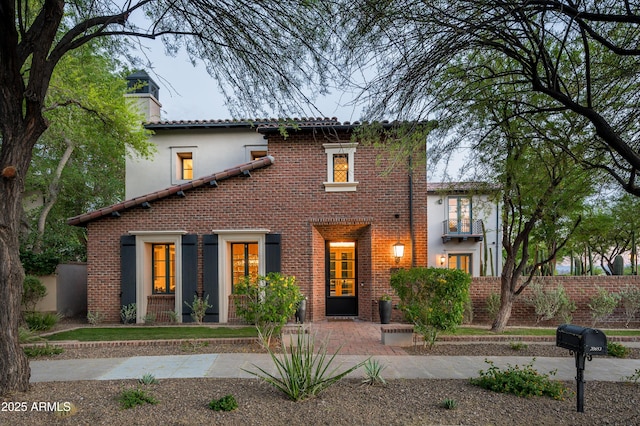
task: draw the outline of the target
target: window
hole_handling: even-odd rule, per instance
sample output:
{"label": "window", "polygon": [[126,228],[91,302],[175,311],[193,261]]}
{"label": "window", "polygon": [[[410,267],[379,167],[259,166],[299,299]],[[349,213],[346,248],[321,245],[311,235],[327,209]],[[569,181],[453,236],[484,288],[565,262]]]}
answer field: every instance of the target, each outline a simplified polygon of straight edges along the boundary
{"label": "window", "polygon": [[198,171],[197,152],[197,147],[193,146],[181,146],[179,147],[171,147],[171,183],[174,185],[184,183],[193,179],[197,176]]}
{"label": "window", "polygon": [[256,160],[260,158],[262,158],[268,155],[267,151],[265,150],[261,150],[259,151],[251,151],[251,161]]}
{"label": "window", "polygon": [[193,180],[193,162],[192,153],[180,153],[178,154],[180,166],[180,180]]}
{"label": "window", "polygon": [[152,272],[153,294],[175,294],[175,264],[176,257],[175,248],[175,244],[152,244]]}
{"label": "window", "polygon": [[330,144],[324,144],[325,152],[327,155],[327,180],[324,184],[326,192],[336,192],[355,191],[358,183],[354,178],[354,157],[358,143],[332,143]]}
{"label": "window", "polygon": [[448,202],[448,217],[449,233],[471,233],[472,217],[471,197],[449,197]]}
{"label": "window", "polygon": [[472,254],[451,254],[448,256],[449,264],[448,262],[449,269],[458,269],[463,271],[469,274],[472,274]]}
{"label": "window", "polygon": [[231,243],[232,263],[232,293],[236,284],[241,281],[246,277],[254,279],[259,275],[259,265],[258,242],[252,243]]}

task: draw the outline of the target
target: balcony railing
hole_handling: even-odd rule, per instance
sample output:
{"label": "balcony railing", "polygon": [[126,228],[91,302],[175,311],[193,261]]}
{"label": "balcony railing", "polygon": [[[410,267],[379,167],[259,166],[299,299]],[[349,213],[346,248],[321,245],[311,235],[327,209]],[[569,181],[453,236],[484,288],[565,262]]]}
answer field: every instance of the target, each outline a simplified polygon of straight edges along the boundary
{"label": "balcony railing", "polygon": [[447,220],[443,221],[443,229],[442,238],[444,243],[448,242],[454,239],[461,241],[472,239],[476,241],[482,241],[483,237],[482,228],[482,220],[475,220],[463,219],[461,220]]}

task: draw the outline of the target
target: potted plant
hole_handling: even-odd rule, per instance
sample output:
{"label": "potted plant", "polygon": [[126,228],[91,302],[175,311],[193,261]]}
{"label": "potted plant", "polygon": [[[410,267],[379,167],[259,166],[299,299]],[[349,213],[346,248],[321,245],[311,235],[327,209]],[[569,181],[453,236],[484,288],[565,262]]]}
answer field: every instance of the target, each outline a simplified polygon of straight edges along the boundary
{"label": "potted plant", "polygon": [[381,295],[378,301],[379,313],[380,320],[382,324],[389,324],[391,319],[392,307],[392,300],[391,295],[385,293],[385,294]]}
{"label": "potted plant", "polygon": [[306,316],[306,297],[303,296],[301,300],[298,303],[297,308],[295,313],[295,317],[296,323],[303,324]]}

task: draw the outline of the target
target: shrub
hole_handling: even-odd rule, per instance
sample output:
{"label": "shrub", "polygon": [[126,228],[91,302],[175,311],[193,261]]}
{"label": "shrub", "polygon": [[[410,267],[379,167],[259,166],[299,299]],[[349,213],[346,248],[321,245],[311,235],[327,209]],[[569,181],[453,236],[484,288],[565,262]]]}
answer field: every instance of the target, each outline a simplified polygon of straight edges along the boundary
{"label": "shrub", "polygon": [[24,315],[25,321],[28,327],[32,331],[45,331],[49,330],[58,322],[59,318],[57,314],[51,313],[33,312],[29,312]]}
{"label": "shrub", "polygon": [[274,375],[255,365],[259,372],[243,370],[263,380],[285,394],[294,401],[299,401],[315,395],[337,382],[351,372],[361,367],[366,361],[361,362],[337,374],[337,367],[329,370],[339,351],[339,348],[331,357],[327,358],[327,343],[323,342],[316,353],[313,337],[308,336],[304,333],[297,333],[297,345],[291,345],[288,350],[286,345],[282,342],[282,353],[279,357],[268,346],[267,349],[277,369],[277,375]]}
{"label": "shrub", "polygon": [[154,325],[156,321],[156,314],[152,312],[148,312],[143,318],[143,321],[145,325]]}
{"label": "shrub", "polygon": [[137,310],[135,302],[127,305],[122,305],[121,309],[120,314],[123,324],[130,324],[136,322]]}
{"label": "shrub", "polygon": [[157,384],[158,382],[154,375],[150,373],[146,373],[137,381],[141,384],[142,384],[146,385]]}
{"label": "shrub", "polygon": [[629,353],[629,349],[621,344],[616,342],[607,342],[607,351],[608,355],[613,357],[620,358],[625,358]]}
{"label": "shrub", "polygon": [[557,316],[561,316],[562,322],[567,323],[571,322],[572,313],[576,310],[576,306],[574,302],[570,300],[563,286],[560,285],[554,289],[545,289],[544,286],[538,283],[533,283],[530,287],[532,295],[524,300],[525,302],[534,308],[536,316],[536,323],[552,319]]}
{"label": "shrub", "polygon": [[227,395],[217,400],[213,399],[209,404],[209,408],[216,411],[232,411],[238,408],[238,403],[233,395]]}
{"label": "shrub", "polygon": [[441,402],[441,406],[446,409],[450,409],[448,410],[454,409],[457,407],[457,403],[454,399],[448,398]]}
{"label": "shrub", "polygon": [[411,268],[413,269],[395,271],[391,276],[391,286],[396,292],[401,300],[399,307],[403,312],[406,320],[415,324],[417,332],[423,335],[425,342],[434,343],[439,331],[448,330],[453,330],[462,323],[465,308],[469,295],[470,276],[463,271],[438,268]]}
{"label": "shrub", "polygon": [[206,310],[213,306],[208,304],[208,294],[204,299],[196,295],[193,300],[192,305],[185,301],[185,305],[191,309],[191,317],[197,324],[201,324],[206,314]]}
{"label": "shrub", "polygon": [[158,402],[153,396],[143,389],[135,388],[131,389],[124,390],[119,394],[118,400],[122,408],[126,409],[134,407],[138,405],[151,404],[157,404]]}
{"label": "shrub", "polygon": [[521,397],[540,396],[548,396],[558,400],[562,399],[568,394],[569,390],[562,382],[555,380],[551,380],[550,376],[555,375],[555,371],[545,374],[539,373],[532,367],[535,358],[532,362],[523,367],[508,365],[507,370],[500,370],[492,361],[486,360],[484,361],[491,366],[487,371],[481,370],[479,377],[470,379],[470,383],[492,391],[504,393],[511,393]]}
{"label": "shrub", "polygon": [[165,311],[165,312],[169,318],[170,322],[171,323],[176,324],[174,323],[178,323],[179,315],[175,310],[168,310],[170,311]]}
{"label": "shrub", "polygon": [[600,321],[612,313],[615,309],[620,299],[618,294],[609,292],[605,289],[597,286],[597,294],[591,298],[591,300],[588,306],[591,311],[592,322],[592,326],[595,326],[598,321]]}
{"label": "shrub", "polygon": [[528,348],[528,346],[526,343],[520,342],[510,342],[509,345],[510,349],[517,351],[523,350]]}
{"label": "shrub", "polygon": [[493,321],[496,319],[500,308],[500,295],[492,291],[487,298],[486,303],[486,309],[490,320]]}
{"label": "shrub", "polygon": [[47,292],[46,287],[42,283],[37,277],[31,275],[27,275],[24,279],[23,284],[23,293],[21,301],[24,310],[29,312],[34,311],[36,306],[38,302],[46,296]]}
{"label": "shrub", "polygon": [[624,309],[626,322],[625,323],[625,327],[628,327],[629,323],[633,320],[635,316],[640,309],[640,289],[633,286],[628,285],[624,288],[623,288],[619,294],[620,295],[621,303]]}
{"label": "shrub", "polygon": [[23,350],[26,356],[30,358],[41,356],[45,356],[56,355],[61,354],[65,350],[62,348],[46,344],[44,345],[24,347],[23,346]]}
{"label": "shrub", "polygon": [[248,323],[256,326],[265,346],[269,346],[272,335],[279,334],[282,328],[294,314],[299,303],[303,298],[299,288],[295,283],[295,277],[289,277],[276,273],[270,273],[266,276],[260,276],[255,279],[247,277],[236,285],[234,289],[234,294],[244,296],[235,300],[236,310],[239,316]]}
{"label": "shrub", "polygon": [[94,312],[88,311],[87,314],[87,319],[88,323],[95,326],[103,322],[104,320],[104,313],[103,315],[100,311],[96,311]]}
{"label": "shrub", "polygon": [[381,372],[386,368],[376,360],[372,359],[367,359],[364,364],[365,376],[361,384],[374,385],[380,384],[385,386],[386,380],[382,377]]}

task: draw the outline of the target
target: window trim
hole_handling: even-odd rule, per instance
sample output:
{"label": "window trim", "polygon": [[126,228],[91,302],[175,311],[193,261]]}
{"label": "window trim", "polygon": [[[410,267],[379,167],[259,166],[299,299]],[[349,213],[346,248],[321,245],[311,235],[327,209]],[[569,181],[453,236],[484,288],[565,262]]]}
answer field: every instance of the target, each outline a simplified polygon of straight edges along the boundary
{"label": "window trim", "polygon": [[[346,143],[329,143],[323,144],[323,146],[327,155],[327,180],[324,182],[325,192],[351,192],[355,191],[359,182],[355,181],[355,160],[354,160],[356,149],[359,143],[350,142]],[[348,163],[347,182],[334,182],[334,155],[337,154],[348,154]]]}
{"label": "window trim", "polygon": [[219,320],[220,323],[228,323],[228,318],[229,306],[228,300],[231,293],[232,272],[231,265],[232,254],[231,253],[231,243],[249,243],[254,242],[258,243],[258,257],[259,261],[258,274],[262,276],[266,274],[266,235],[271,231],[267,229],[248,229],[246,230],[213,230],[212,233],[218,235],[218,244],[219,248],[218,263],[218,272]]}

